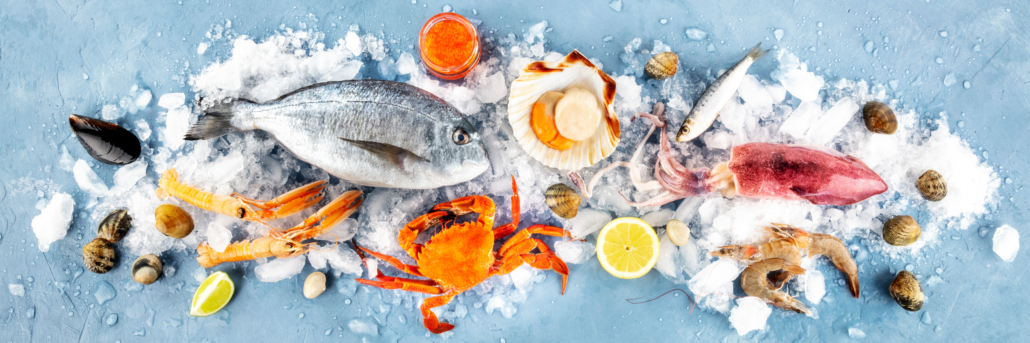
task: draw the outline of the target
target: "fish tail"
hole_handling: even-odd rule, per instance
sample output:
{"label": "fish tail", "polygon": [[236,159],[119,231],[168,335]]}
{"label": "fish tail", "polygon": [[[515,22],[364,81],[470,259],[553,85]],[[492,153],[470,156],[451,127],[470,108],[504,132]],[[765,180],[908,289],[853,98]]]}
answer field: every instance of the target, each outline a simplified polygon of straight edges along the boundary
{"label": "fish tail", "polygon": [[752,60],[756,60],[763,56],[771,50],[766,50],[762,51],[760,47],[761,43],[759,43],[752,49],[751,49],[747,56],[752,58]]}
{"label": "fish tail", "polygon": [[200,140],[212,138],[239,131],[236,127],[232,126],[231,122],[234,115],[233,108],[236,103],[245,100],[237,100],[227,103],[221,102],[217,102],[211,107],[205,110],[205,115],[200,118],[196,123],[191,126],[185,136],[185,140]]}

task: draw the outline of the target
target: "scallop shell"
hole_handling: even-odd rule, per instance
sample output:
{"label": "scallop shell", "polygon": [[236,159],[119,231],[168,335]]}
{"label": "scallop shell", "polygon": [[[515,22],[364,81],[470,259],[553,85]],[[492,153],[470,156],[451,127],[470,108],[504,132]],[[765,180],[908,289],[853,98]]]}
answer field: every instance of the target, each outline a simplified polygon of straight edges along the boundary
{"label": "scallop shell", "polygon": [[578,213],[578,209],[581,202],[581,197],[570,187],[561,183],[550,186],[545,192],[545,202],[554,213],[563,218],[568,219],[574,218]]}
{"label": "scallop shell", "polygon": [[678,55],[673,52],[663,52],[652,57],[645,65],[645,72],[652,78],[658,80],[663,80],[676,74],[678,69]]}
{"label": "scallop shell", "polygon": [[928,170],[920,176],[917,182],[917,187],[924,198],[931,201],[941,201],[947,194],[947,185],[942,175],[934,170]]}
{"label": "scallop shell", "polygon": [[139,257],[133,264],[131,270],[132,277],[135,281],[145,285],[151,285],[160,276],[163,270],[163,265],[160,259],[155,255],[150,254]]}
{"label": "scallop shell", "polygon": [[139,157],[141,152],[141,145],[139,139],[131,132],[115,124],[97,119],[71,114],[68,119],[71,128],[78,140],[91,156],[101,162],[108,164],[123,165],[131,163]]}
{"label": "scallop shell", "polygon": [[920,282],[912,273],[905,270],[901,270],[889,287],[889,292],[893,299],[904,309],[910,311],[919,311],[923,305],[925,298]]}
{"label": "scallop shell", "polygon": [[132,219],[128,214],[126,209],[118,209],[108,214],[101,222],[97,230],[97,236],[105,239],[113,243],[116,243],[123,239],[132,225]]}
{"label": "scallop shell", "polygon": [[112,269],[115,263],[116,255],[113,243],[103,238],[98,237],[83,247],[83,256],[85,267],[90,271],[101,274],[106,273]]}
{"label": "scallop shell", "polygon": [[682,246],[689,242],[690,236],[690,230],[686,223],[676,219],[671,219],[666,226],[666,233],[671,242],[677,246]]}
{"label": "scallop shell", "polygon": [[[516,139],[528,154],[548,167],[573,171],[589,166],[605,158],[615,151],[621,136],[619,121],[615,113],[613,102],[616,90],[616,84],[614,80],[595,66],[575,49],[560,62],[532,62],[523,69],[519,77],[512,84],[508,107],[509,119]],[[603,124],[598,126],[594,135],[584,141],[574,142],[569,149],[562,151],[551,148],[538,139],[530,125],[530,119],[533,105],[546,91],[562,91],[571,87],[580,87],[592,91],[603,104],[600,108]]]}
{"label": "scallop shell", "polygon": [[868,130],[875,133],[886,134],[890,135],[896,131],[898,124],[896,116],[887,104],[877,101],[869,101],[863,108],[863,119]]}
{"label": "scallop shell", "polygon": [[883,231],[883,237],[886,242],[895,246],[906,246],[912,244],[920,238],[921,234],[921,228],[912,216],[905,215],[903,216],[897,216],[889,220],[884,224]]}
{"label": "scallop shell", "polygon": [[163,204],[156,208],[155,212],[156,226],[157,230],[170,237],[180,239],[189,235],[194,230],[194,224],[192,218],[188,213],[177,206],[169,204]]}

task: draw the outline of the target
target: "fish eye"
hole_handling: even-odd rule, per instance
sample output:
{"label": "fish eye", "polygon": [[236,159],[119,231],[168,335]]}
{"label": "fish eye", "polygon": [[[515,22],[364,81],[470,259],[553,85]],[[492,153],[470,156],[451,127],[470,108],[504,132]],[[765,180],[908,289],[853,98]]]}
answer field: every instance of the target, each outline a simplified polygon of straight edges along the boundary
{"label": "fish eye", "polygon": [[459,128],[454,131],[452,135],[452,139],[456,144],[460,145],[464,145],[470,142],[471,138],[469,134],[462,128]]}
{"label": "fish eye", "polygon": [[240,207],[238,210],[237,216],[239,219],[243,219],[244,218],[246,214],[246,210],[244,208]]}

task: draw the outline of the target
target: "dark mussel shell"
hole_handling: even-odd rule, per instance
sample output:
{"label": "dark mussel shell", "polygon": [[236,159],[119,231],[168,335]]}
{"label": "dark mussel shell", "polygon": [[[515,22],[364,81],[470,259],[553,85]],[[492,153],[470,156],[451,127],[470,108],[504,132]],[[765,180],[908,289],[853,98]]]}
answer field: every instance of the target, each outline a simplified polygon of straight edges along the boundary
{"label": "dark mussel shell", "polygon": [[72,130],[87,152],[94,158],[106,164],[123,165],[131,163],[139,157],[141,152],[141,145],[138,137],[129,131],[115,124],[97,119],[71,114],[68,119]]}

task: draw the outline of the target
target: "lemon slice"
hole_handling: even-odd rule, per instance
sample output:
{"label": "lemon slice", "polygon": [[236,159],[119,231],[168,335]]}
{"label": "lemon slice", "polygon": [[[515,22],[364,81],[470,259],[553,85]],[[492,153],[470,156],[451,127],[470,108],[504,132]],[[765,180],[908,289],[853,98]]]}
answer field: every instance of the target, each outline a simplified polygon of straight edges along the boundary
{"label": "lemon slice", "polygon": [[597,256],[602,266],[612,275],[620,278],[629,279],[641,277],[651,269],[658,259],[659,247],[659,240],[653,228],[639,218],[624,217],[615,219],[604,226],[597,239]]}
{"label": "lemon slice", "polygon": [[208,277],[203,281],[193,297],[190,312],[190,316],[205,317],[215,313],[222,309],[232,298],[234,291],[234,284],[227,274],[223,272],[215,272]]}

